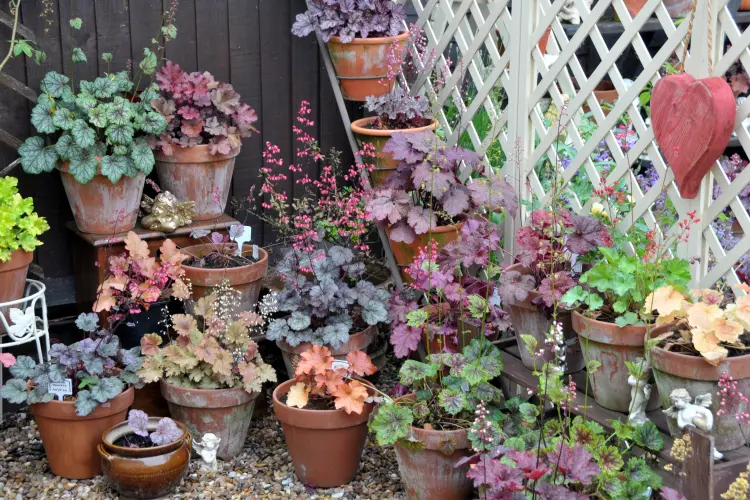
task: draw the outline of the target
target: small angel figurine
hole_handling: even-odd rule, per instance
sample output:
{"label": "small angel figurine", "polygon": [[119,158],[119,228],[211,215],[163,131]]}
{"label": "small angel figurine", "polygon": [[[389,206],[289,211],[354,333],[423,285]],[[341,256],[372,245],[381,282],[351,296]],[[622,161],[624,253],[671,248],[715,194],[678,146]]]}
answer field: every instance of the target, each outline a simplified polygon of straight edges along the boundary
{"label": "small angel figurine", "polygon": [[217,453],[221,439],[212,433],[207,433],[203,435],[201,442],[193,442],[193,446],[199,455],[201,456],[202,462],[199,469],[200,471],[213,473],[217,471],[218,467],[217,457]]}
{"label": "small angel figurine", "polygon": [[628,383],[632,388],[631,393],[630,413],[628,418],[628,422],[634,425],[641,425],[649,420],[645,412],[650,398],[652,386],[648,383],[651,375],[651,368],[648,362],[639,357],[633,362],[641,369],[640,376],[635,376],[639,374],[629,374]]}
{"label": "small angel figurine", "polygon": [[151,230],[165,232],[169,233],[174,231],[178,228],[187,225],[191,223],[195,212],[195,202],[193,201],[182,203],[169,191],[161,192],[153,199],[145,194],[140,206],[147,215],[141,219],[141,224],[143,227]]}
{"label": "small angel figurine", "polygon": [[[689,426],[693,426],[705,432],[711,432],[714,424],[714,417],[711,411],[708,409],[712,403],[710,393],[696,396],[694,404],[690,395],[686,389],[682,388],[673,390],[670,394],[671,407],[662,411],[668,416],[676,419],[678,428],[682,430]],[[714,448],[714,459],[719,460],[724,456]]]}

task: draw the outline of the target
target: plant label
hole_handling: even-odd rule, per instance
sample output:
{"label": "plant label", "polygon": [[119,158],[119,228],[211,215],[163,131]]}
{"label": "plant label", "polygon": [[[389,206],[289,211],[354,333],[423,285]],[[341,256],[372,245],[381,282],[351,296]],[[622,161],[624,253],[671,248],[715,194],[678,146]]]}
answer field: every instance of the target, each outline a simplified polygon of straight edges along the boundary
{"label": "plant label", "polygon": [[345,360],[341,360],[335,359],[332,363],[332,369],[335,370],[339,368],[349,369],[349,363]]}
{"label": "plant label", "polygon": [[54,394],[58,400],[62,401],[65,396],[73,394],[72,385],[72,381],[70,378],[66,378],[63,382],[53,382],[49,383],[48,388],[48,392]]}
{"label": "plant label", "polygon": [[253,259],[258,260],[259,258],[259,248],[257,245],[253,245],[252,253]]}
{"label": "plant label", "polygon": [[[237,245],[236,255],[239,256],[243,255],[242,250],[244,243],[251,241],[252,237],[252,228],[249,226],[232,226],[230,229],[230,234],[231,238]],[[233,231],[231,231],[235,228],[238,228]]]}

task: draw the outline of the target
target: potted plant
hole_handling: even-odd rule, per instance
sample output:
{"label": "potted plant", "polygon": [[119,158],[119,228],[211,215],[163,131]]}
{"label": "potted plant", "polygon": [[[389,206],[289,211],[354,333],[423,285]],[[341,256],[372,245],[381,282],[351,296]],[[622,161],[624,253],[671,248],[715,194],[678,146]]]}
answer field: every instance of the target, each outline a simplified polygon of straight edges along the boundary
{"label": "potted plant", "polygon": [[[748,422],[740,416],[747,411],[747,403],[740,395],[748,393],[750,388],[750,375],[747,371],[749,357],[746,353],[747,333],[750,329],[750,295],[736,296],[733,300],[717,290],[692,290],[689,296],[676,287],[667,285],[656,289],[645,299],[644,313],[649,316],[657,312],[656,324],[669,325],[668,331],[653,338],[655,345],[649,352],[649,358],[661,399],[663,409],[673,407],[670,397],[675,389],[686,389],[690,397],[694,398],[706,394],[711,394],[710,402],[717,408],[712,432],[717,451],[734,450],[748,443]],[[673,435],[681,435],[672,419],[667,420]],[[744,284],[736,287],[745,292],[750,291],[750,287]]]}
{"label": "potted plant", "polygon": [[[142,361],[137,348],[127,350],[121,349],[113,328],[99,329],[97,314],[83,312],[75,323],[89,335],[84,339],[70,346],[59,343],[53,344],[49,352],[49,361],[39,365],[29,356],[20,356],[10,368],[12,377],[0,390],[0,395],[11,402],[28,404],[36,422],[50,467],[54,474],[71,479],[91,478],[101,473],[101,465],[97,450],[103,432],[124,419],[128,408],[134,400],[133,384],[139,382],[135,372],[139,369]],[[113,321],[115,328],[123,319]]]}
{"label": "potted plant", "polygon": [[381,186],[389,175],[395,171],[399,162],[393,158],[391,153],[383,151],[385,145],[395,131],[408,132],[419,132],[427,130],[436,130],[438,122],[428,109],[429,103],[425,97],[412,96],[404,92],[400,87],[391,92],[378,96],[367,96],[366,107],[368,111],[375,113],[375,116],[358,119],[351,124],[351,128],[361,145],[369,143],[374,148],[372,152],[375,156],[374,166],[370,172],[371,184],[373,188]]}
{"label": "potted plant", "polygon": [[[382,151],[392,154],[394,159],[400,162],[395,172],[391,174],[383,185],[372,192],[366,206],[367,217],[386,227],[396,263],[403,269],[413,262],[419,248],[425,248],[432,240],[438,244],[438,250],[458,237],[463,221],[479,207],[491,212],[506,210],[512,213],[517,207],[517,198],[513,187],[491,169],[484,169],[481,155],[457,146],[448,148],[431,130],[420,132],[394,133]],[[479,176],[466,185],[460,181],[459,168],[463,164]],[[402,278],[408,282],[409,276],[402,270]]]}
{"label": "potted plant", "polygon": [[162,418],[150,417],[141,410],[130,410],[127,421],[121,422],[105,431],[102,436],[102,443],[97,448],[102,461],[102,470],[111,488],[127,498],[142,499],[158,498],[169,494],[179,485],[187,472],[190,459],[192,439],[186,426],[167,417]]}
{"label": "potted plant", "polygon": [[[33,198],[23,198],[18,192],[17,186],[18,180],[13,177],[0,177],[0,211],[3,215],[2,228],[0,232],[0,303],[15,301],[22,298],[26,282],[27,270],[33,258],[33,252],[42,243],[37,237],[49,229],[46,219],[38,216],[34,209]],[[0,310],[4,314],[8,312]]]}
{"label": "potted plant", "polygon": [[255,402],[264,382],[277,380],[274,370],[262,360],[256,343],[250,339],[250,330],[261,330],[265,320],[257,314],[249,311],[238,312],[238,293],[225,281],[217,287],[214,294],[202,298],[196,303],[193,315],[177,314],[171,316],[171,330],[175,332],[163,346],[163,337],[156,333],[145,336],[141,341],[141,350],[145,358],[138,375],[144,383],[160,381],[162,393],[168,403],[172,417],[186,424],[192,436],[197,440],[210,431],[221,439],[218,456],[226,460],[238,455],[242,450],[251,420]]}
{"label": "potted plant", "polygon": [[240,102],[240,96],[229,83],[216,82],[209,72],[186,73],[175,63],[168,60],[156,76],[160,95],[149,101],[167,123],[166,130],[152,138],[151,145],[156,151],[156,164],[160,184],[183,202],[195,201],[195,213],[193,219],[197,221],[215,219],[223,214],[227,201],[236,158],[240,151],[242,137],[247,137],[258,130],[252,125],[258,118],[255,110],[246,104]]}
{"label": "potted plant", "polygon": [[367,437],[367,422],[373,407],[374,388],[366,382],[358,380],[358,377],[375,374],[376,368],[363,351],[353,351],[347,354],[345,362],[335,361],[330,350],[325,346],[314,345],[301,354],[294,378],[279,385],[273,392],[274,412],[281,423],[297,477],[305,484],[318,488],[325,488],[339,486],[350,482],[356,474]]}
{"label": "potted plant", "polygon": [[501,415],[497,406],[503,399],[502,392],[489,382],[501,374],[503,365],[500,351],[485,339],[474,339],[459,353],[435,353],[424,363],[413,360],[406,360],[399,371],[400,383],[406,396],[394,399],[384,397],[369,425],[376,437],[376,442],[382,446],[394,445],[404,488],[409,499],[424,500],[433,498],[468,499],[472,491],[472,483],[466,476],[468,466],[453,467],[458,460],[469,455],[478,438],[470,429],[474,413],[482,402],[492,409],[494,421],[492,425],[497,425]]}
{"label": "potted plant", "polygon": [[264,300],[264,307],[274,309],[288,315],[271,319],[265,338],[276,342],[282,352],[287,369],[291,377],[295,372],[300,353],[310,349],[312,345],[322,345],[330,348],[334,357],[344,358],[349,352],[365,350],[377,334],[377,325],[386,321],[388,317],[386,306],[391,292],[376,288],[371,282],[361,279],[366,267],[351,249],[339,246],[308,251],[289,249],[276,267],[276,271],[283,279],[282,291],[269,294]]}
{"label": "potted plant", "polygon": [[404,26],[406,14],[404,6],[391,0],[372,0],[365,2],[333,2],[326,0],[312,0],[308,5],[308,11],[298,15],[291,31],[295,36],[304,37],[317,30],[328,47],[334,67],[345,99],[361,101],[372,95],[378,96],[389,92],[394,88],[393,61],[398,65],[402,59],[405,45],[409,35]]}

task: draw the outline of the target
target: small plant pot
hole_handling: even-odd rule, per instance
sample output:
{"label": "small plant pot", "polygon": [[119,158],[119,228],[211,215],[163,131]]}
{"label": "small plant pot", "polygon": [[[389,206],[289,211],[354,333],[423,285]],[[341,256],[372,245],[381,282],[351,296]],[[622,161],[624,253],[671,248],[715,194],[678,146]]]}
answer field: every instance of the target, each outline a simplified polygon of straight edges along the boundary
{"label": "small plant pot", "polygon": [[[33,253],[19,249],[12,252],[10,260],[6,262],[0,262],[0,303],[10,302],[19,300],[23,297],[28,269],[33,259]],[[10,307],[0,308],[0,314],[4,315],[9,320],[8,315]],[[0,332],[4,327],[0,326]],[[19,304],[14,307],[20,307]]]}
{"label": "small plant pot", "polygon": [[[192,440],[186,426],[180,422],[175,422],[183,431],[182,436],[171,444],[146,448],[133,448],[118,446],[113,444],[120,438],[133,433],[127,422],[122,422],[102,433],[102,443],[97,447],[101,460],[102,472],[111,488],[124,497],[136,499],[148,499],[157,498],[170,494],[180,483],[187,473],[190,459]],[[152,431],[156,429],[159,417],[150,417],[147,430]]]}
{"label": "small plant pot", "polygon": [[[365,330],[351,335],[346,343],[338,349],[331,349],[332,356],[337,359],[345,359],[348,353],[356,351],[361,351],[365,352],[367,348],[373,341],[377,335],[378,331],[376,326],[368,326]],[[301,357],[301,353],[311,349],[313,345],[308,342],[303,342],[296,346],[291,346],[284,341],[277,341],[276,343],[282,353],[282,355],[289,378],[294,378],[297,365]]]}
{"label": "small plant pot", "polygon": [[87,479],[101,474],[101,462],[96,448],[101,442],[102,433],[113,426],[125,420],[127,410],[134,398],[134,389],[130,387],[109,402],[100,405],[89,415],[83,417],[76,415],[74,402],[52,400],[48,403],[31,404],[30,409],[37,424],[50,468],[55,475],[70,479]]}
{"label": "small plant pot", "polygon": [[[626,327],[620,327],[615,324],[591,319],[574,310],[572,314],[572,325],[579,338],[582,352],[586,361],[595,360],[602,364],[596,371],[587,374],[597,403],[606,409],[626,413],[630,412],[631,396],[631,387],[628,383],[628,371],[625,361],[635,361],[637,357],[643,357],[647,327],[643,325],[633,325]],[[658,392],[654,388],[646,409],[650,411],[658,408],[661,403]],[[651,335],[658,335],[669,330],[673,325],[662,325],[651,329]]]}
{"label": "small plant pot", "polygon": [[361,414],[352,413],[348,415],[343,409],[333,410],[321,410],[301,409],[288,406],[281,401],[281,397],[288,392],[296,380],[289,380],[277,386],[273,393],[274,412],[281,423],[290,456],[294,465],[296,475],[304,484],[319,488],[326,488],[340,486],[351,481],[357,473],[368,432],[367,423],[374,404],[366,403]]}
{"label": "small plant pot", "polygon": [[230,189],[236,158],[241,148],[226,155],[212,155],[209,151],[209,146],[204,144],[188,148],[175,148],[172,156],[167,156],[160,152],[155,153],[156,168],[161,188],[171,192],[182,202],[195,201],[195,213],[193,219],[199,221],[216,219],[224,213]]}
{"label": "small plant pot", "polygon": [[[259,247],[259,260],[244,266],[220,268],[203,268],[182,264],[186,277],[191,283],[193,301],[197,301],[202,297],[210,295],[217,286],[225,279],[229,280],[229,284],[240,293],[239,311],[254,311],[261,289],[262,281],[266,274],[268,266],[268,253]],[[181,250],[185,253],[200,258],[215,250],[217,246],[209,243],[186,247]],[[252,245],[247,245],[242,249],[245,256],[252,255]],[[227,243],[230,247],[237,248],[231,243]]]}
{"label": "small plant pot", "polygon": [[431,124],[423,127],[395,130],[386,130],[367,128],[379,117],[367,117],[355,121],[351,124],[351,128],[357,138],[360,147],[365,143],[369,143],[373,145],[375,149],[375,158],[373,168],[370,173],[371,187],[376,188],[382,185],[385,181],[396,169],[400,161],[394,160],[391,153],[384,153],[382,149],[395,132],[404,133],[412,133],[421,132],[427,130],[435,131],[439,123],[435,118]]}
{"label": "small plant pot", "polygon": [[743,11],[747,11],[750,10],[750,0],[742,0],[742,1],[739,7],[739,10]]}
{"label": "small plant pot", "polygon": [[[728,358],[715,367],[710,364],[701,356],[692,356],[670,351],[656,346],[650,352],[649,359],[660,395],[662,408],[668,408],[673,405],[669,398],[673,390],[683,388],[687,390],[692,398],[705,394],[711,394],[711,410],[714,416],[714,425],[711,433],[714,437],[716,449],[721,452],[737,449],[747,444],[743,436],[750,436],[750,426],[738,423],[735,417],[736,414],[750,411],[747,404],[741,403],[737,408],[722,415],[717,415],[717,411],[720,407],[719,388],[718,382],[722,374],[730,375],[737,384],[736,391],[743,394],[750,394],[750,355],[746,355]],[[675,437],[683,435],[677,427],[675,419],[667,418],[670,433]]]}
{"label": "small plant pot", "polygon": [[228,460],[240,454],[242,450],[252,418],[253,410],[258,393],[248,393],[241,387],[207,390],[185,388],[171,384],[163,379],[160,381],[162,394],[169,404],[170,413],[173,419],[181,421],[186,425],[194,439],[201,440],[206,433],[213,433],[221,439],[217,455],[224,460]]}
{"label": "small plant pot", "polygon": [[81,184],[69,173],[68,162],[58,163],[58,168],[62,181],[77,227],[81,232],[96,234],[112,234],[130,231],[135,226],[145,181],[145,175],[140,172],[134,177],[123,176],[115,185],[101,173],[101,167],[92,180],[85,184]]}
{"label": "small plant pot", "polygon": [[423,342],[425,346],[429,346],[429,354],[436,354],[442,352],[460,353],[473,340],[479,338],[485,338],[490,342],[496,341],[499,335],[499,331],[490,325],[485,325],[485,330],[483,333],[481,323],[477,320],[465,317],[460,319],[458,323],[457,344],[443,341],[444,337],[436,335],[427,342],[426,333]]}
{"label": "small plant pot", "polygon": [[391,226],[388,227],[387,232],[391,248],[402,279],[406,283],[410,283],[413,281],[406,271],[409,266],[415,259],[419,253],[419,250],[425,247],[432,240],[436,242],[438,252],[445,246],[450,243],[457,240],[464,222],[460,222],[452,225],[440,226],[433,229],[431,234],[430,232],[416,235],[413,242],[408,244],[403,242],[395,242],[390,238]]}
{"label": "small plant pot", "polygon": [[[459,500],[471,498],[473,487],[472,481],[466,477],[469,465],[457,468],[453,466],[458,460],[473,453],[468,438],[468,430],[464,429],[447,431],[427,430],[411,426],[412,436],[424,445],[419,447],[407,447],[397,442],[394,447],[402,481],[408,500]],[[447,456],[441,449],[449,442],[454,450]]]}
{"label": "small plant pot", "polygon": [[375,38],[355,38],[349,43],[342,43],[338,36],[332,36],[328,42],[328,47],[331,58],[344,98],[348,100],[359,101],[365,101],[368,96],[380,96],[391,92],[396,79],[388,80],[389,68],[389,53],[393,53],[398,66],[403,59],[405,45],[410,33],[406,31],[396,36]]}

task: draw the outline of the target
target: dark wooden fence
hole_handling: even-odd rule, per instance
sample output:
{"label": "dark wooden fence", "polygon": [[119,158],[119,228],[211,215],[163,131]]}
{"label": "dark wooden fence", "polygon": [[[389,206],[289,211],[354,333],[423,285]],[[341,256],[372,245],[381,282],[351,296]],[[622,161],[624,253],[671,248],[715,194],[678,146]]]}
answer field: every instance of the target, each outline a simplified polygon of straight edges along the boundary
{"label": "dark wooden fence", "polygon": [[[233,197],[245,198],[250,187],[257,183],[262,151],[266,141],[279,145],[286,161],[292,161],[296,146],[291,129],[301,100],[310,101],[316,119],[315,130],[324,150],[333,147],[345,153],[344,161],[352,160],[328,78],[321,66],[316,40],[311,36],[301,40],[289,33],[296,14],[304,11],[304,0],[179,0],[176,22],[179,37],[167,45],[166,56],[188,71],[210,71],[217,79],[230,81],[246,102],[258,111],[260,133],[244,141],[233,179]],[[21,15],[22,24],[34,31],[48,58],[41,67],[20,57],[6,65],[6,72],[36,91],[46,71],[68,71],[70,67],[70,36],[74,37],[74,44],[84,50],[89,64],[76,66],[76,77],[92,79],[107,69],[99,55],[107,51],[113,53],[112,70],[120,70],[132,59],[138,62],[144,49],[158,32],[164,6],[161,0],[24,0]],[[37,261],[48,278],[68,282],[73,273],[69,241],[72,233],[64,226],[72,217],[58,174],[26,175],[19,167],[11,174],[19,177],[22,195],[34,197],[38,213],[48,218],[51,230],[43,236],[44,244],[38,251]],[[30,104],[16,93],[0,87],[0,116],[3,128],[22,140],[34,131],[29,122]],[[0,169],[18,157],[15,150],[3,145],[0,149]],[[79,16],[84,22],[81,31],[69,30],[68,19]],[[257,221],[250,221],[257,229],[254,233],[269,240],[269,231]],[[290,176],[286,188],[290,194],[295,192],[294,177]],[[10,40],[10,29],[1,26],[3,40]],[[44,18],[45,4],[50,5],[54,12]],[[7,1],[2,6],[7,12]],[[2,51],[8,49],[5,41]]]}

